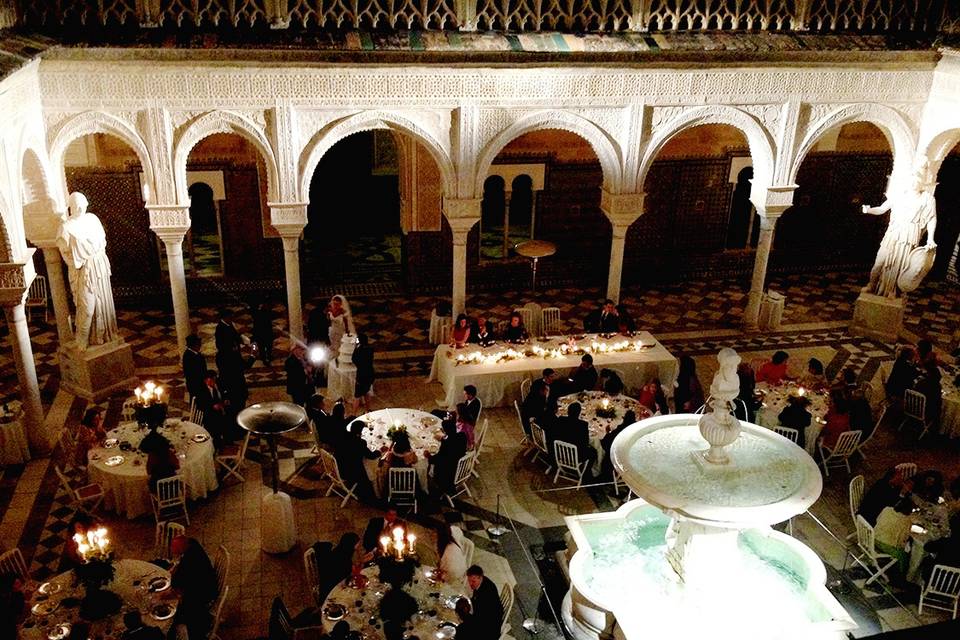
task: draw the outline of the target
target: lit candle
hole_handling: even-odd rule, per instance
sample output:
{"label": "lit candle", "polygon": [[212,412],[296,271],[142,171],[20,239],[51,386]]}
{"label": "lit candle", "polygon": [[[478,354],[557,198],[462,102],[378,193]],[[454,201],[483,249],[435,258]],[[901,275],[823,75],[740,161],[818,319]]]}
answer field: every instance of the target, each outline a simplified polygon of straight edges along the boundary
{"label": "lit candle", "polygon": [[163,393],[162,387],[157,387],[156,392],[157,402],[162,402],[162,391]]}
{"label": "lit candle", "polygon": [[141,389],[138,386],[135,390],[135,395],[137,399],[138,403],[141,402],[142,398],[141,399],[142,393]]}
{"label": "lit candle", "polygon": [[398,429],[402,426],[402,424],[400,420],[395,420],[394,422],[394,426],[397,430]]}
{"label": "lit candle", "polygon": [[410,553],[414,553],[415,549],[415,545],[416,537],[414,533],[409,533],[407,538],[409,545]]}
{"label": "lit candle", "polygon": [[379,539],[383,549],[384,556],[388,553],[390,544],[390,540],[388,536],[383,536]]}
{"label": "lit candle", "polygon": [[801,398],[802,397],[804,396],[806,391],[805,391],[804,387],[800,386],[798,390],[798,394]]}
{"label": "lit candle", "polygon": [[609,407],[609,399],[605,398],[601,402],[603,410],[607,410]]}

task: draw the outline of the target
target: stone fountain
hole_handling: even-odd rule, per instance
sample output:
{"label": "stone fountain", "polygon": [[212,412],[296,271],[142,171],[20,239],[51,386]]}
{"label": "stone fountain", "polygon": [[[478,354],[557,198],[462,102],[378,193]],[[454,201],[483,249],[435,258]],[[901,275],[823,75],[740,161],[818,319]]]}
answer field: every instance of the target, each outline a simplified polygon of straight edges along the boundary
{"label": "stone fountain", "polygon": [[574,543],[569,563],[571,586],[562,606],[564,622],[576,640],[655,637],[755,640],[808,640],[841,638],[856,625],[825,587],[826,573],[822,562],[806,545],[770,527],[805,511],[823,491],[820,471],[812,458],[800,447],[770,430],[737,420],[731,412],[739,387],[735,369],[741,358],[731,349],[723,349],[718,356],[720,368],[710,387],[709,411],[702,415],[678,414],[650,418],[630,426],[617,437],[611,450],[613,465],[636,496],[615,512],[568,517],[566,521]]}

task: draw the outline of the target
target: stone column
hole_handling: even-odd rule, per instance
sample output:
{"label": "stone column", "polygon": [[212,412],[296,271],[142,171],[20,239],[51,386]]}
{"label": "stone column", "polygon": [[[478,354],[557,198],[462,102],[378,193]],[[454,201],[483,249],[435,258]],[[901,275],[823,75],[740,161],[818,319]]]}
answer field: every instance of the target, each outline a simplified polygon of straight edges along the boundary
{"label": "stone column", "polygon": [[45,260],[50,294],[53,304],[53,308],[57,327],[59,344],[64,344],[73,340],[73,333],[70,322],[70,315],[69,300],[66,283],[63,272],[63,260],[58,248],[54,246],[48,246],[38,245],[41,249]]}
{"label": "stone column", "polygon": [[151,228],[163,242],[167,260],[178,347],[179,352],[184,351],[186,338],[191,332],[187,292],[185,278],[182,246],[184,237],[190,228],[189,206],[179,205],[148,205]]}
{"label": "stone column", "polygon": [[452,312],[454,318],[465,310],[467,258],[466,247],[469,231],[480,220],[481,204],[481,199],[445,199],[443,203],[443,211],[451,228],[453,235]]}
{"label": "stone column", "polygon": [[754,185],[751,191],[751,200],[756,209],[761,225],[747,305],[744,312],[743,320],[745,329],[752,331],[758,330],[760,307],[763,295],[769,256],[773,241],[776,221],[785,210],[792,206],[793,194],[797,187],[797,184],[765,187]]}
{"label": "stone column", "polygon": [[24,425],[32,454],[40,455],[50,452],[55,441],[54,434],[49,433],[45,425],[35,365],[24,306],[26,294],[35,276],[32,255],[35,250],[30,248],[23,262],[0,264],[0,300],[9,330],[9,337],[17,373],[21,401],[24,413]]}
{"label": "stone column", "polygon": [[512,193],[511,190],[505,190],[504,195],[504,220],[503,224],[502,251],[502,259],[506,259],[509,254],[509,234],[510,212],[510,205]]}
{"label": "stone column", "polygon": [[608,275],[607,298],[619,303],[625,245],[626,232],[630,225],[644,213],[644,203],[645,193],[614,194],[601,189],[601,209],[610,220],[612,227],[612,238],[610,259]]}
{"label": "stone column", "polygon": [[535,239],[535,227],[537,208],[537,203],[539,191],[537,190],[531,190],[531,210],[530,235],[530,239]]}
{"label": "stone column", "polygon": [[[307,203],[267,203],[270,208],[272,225],[279,233],[283,242],[288,314],[288,331],[292,340],[304,341],[300,276],[299,249],[299,241],[307,222]],[[334,349],[340,348],[337,344]]]}

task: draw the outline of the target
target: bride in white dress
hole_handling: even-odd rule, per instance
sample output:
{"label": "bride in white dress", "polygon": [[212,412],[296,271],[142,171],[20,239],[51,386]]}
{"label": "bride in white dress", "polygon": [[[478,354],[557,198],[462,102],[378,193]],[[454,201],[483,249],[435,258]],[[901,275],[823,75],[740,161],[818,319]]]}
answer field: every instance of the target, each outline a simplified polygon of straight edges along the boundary
{"label": "bride in white dress", "polygon": [[331,349],[336,353],[339,349],[344,335],[355,333],[349,304],[344,296],[338,294],[333,296],[330,301],[327,314],[330,321],[329,334]]}

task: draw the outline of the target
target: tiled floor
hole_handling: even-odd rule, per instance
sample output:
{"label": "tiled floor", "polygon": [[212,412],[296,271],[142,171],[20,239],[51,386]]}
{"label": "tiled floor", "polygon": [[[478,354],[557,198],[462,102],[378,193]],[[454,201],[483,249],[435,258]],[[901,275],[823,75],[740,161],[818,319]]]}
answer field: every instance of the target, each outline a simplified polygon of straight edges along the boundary
{"label": "tiled floor", "polygon": [[[477,544],[479,561],[497,582],[517,582],[518,605],[513,612],[514,636],[523,618],[537,613],[550,621],[550,610],[540,595],[539,578],[544,581],[555,606],[566,589],[552,550],[563,546],[563,516],[615,508],[619,502],[606,487],[579,491],[557,488],[542,474],[542,467],[522,457],[516,444],[518,427],[511,409],[487,409],[491,432],[479,479],[471,483],[473,498],[412,518],[422,539],[430,539],[429,528],[440,522],[457,522]],[[817,281],[819,292],[808,282],[790,278],[774,285],[788,295],[785,330],[774,334],[744,335],[735,328],[744,294],[730,283],[702,283],[630,293],[629,301],[641,324],[649,328],[674,352],[694,355],[703,381],[712,377],[717,349],[732,345],[748,360],[765,357],[778,348],[787,348],[796,367],[812,356],[824,361],[831,377],[847,365],[858,369],[861,380],[878,382],[879,363],[892,358],[892,346],[844,334],[858,279],[835,277]],[[221,637],[242,640],[263,635],[270,598],[279,593],[293,610],[308,605],[300,556],[304,547],[318,539],[335,540],[345,530],[360,530],[377,508],[354,503],[342,510],[337,499],[323,497],[326,487],[311,470],[292,475],[310,449],[308,433],[295,433],[281,443],[281,477],[294,502],[300,542],[291,552],[277,556],[260,552],[262,526],[260,500],[265,491],[265,449],[254,441],[244,472],[246,483],[228,483],[206,500],[191,505],[191,532],[212,552],[221,543],[232,553],[231,590]],[[795,518],[795,535],[813,547],[829,566],[832,589],[861,625],[856,636],[943,619],[940,615],[917,617],[915,589],[893,589],[890,593],[862,588],[864,578],[857,569],[847,569],[842,541],[850,529],[846,498],[847,474],[831,474],[821,498],[810,511],[830,532],[806,515]],[[379,377],[375,406],[432,407],[441,394],[439,385],[424,382],[432,350],[425,340],[428,299],[357,298],[350,300],[360,325],[377,340]],[[73,513],[57,483],[48,459],[4,469],[0,484],[0,542],[23,549],[36,579],[58,572],[65,524]],[[949,479],[960,474],[960,442],[929,438],[918,444],[913,436],[883,424],[865,459],[854,470],[865,475],[868,485],[895,463],[914,460],[921,468],[940,468]],[[123,311],[120,324],[135,349],[140,374],[171,385],[173,398],[182,397],[172,325],[166,313]],[[911,301],[909,326],[944,337],[960,317],[957,296],[940,285],[928,285],[927,296]],[[105,515],[121,555],[152,558],[153,518],[130,521]],[[253,401],[285,398],[280,349],[270,367],[259,363],[248,372]],[[39,371],[46,386],[45,401],[51,404],[56,385],[55,335],[50,328],[33,332]],[[559,301],[570,327],[591,308],[600,292],[544,291],[540,301]],[[500,318],[515,305],[528,301],[523,294],[472,295],[470,304]],[[85,403],[60,396],[56,402],[68,429],[77,423]],[[213,308],[191,310],[207,344],[212,346]],[[514,522],[517,531],[495,540],[484,529],[499,517]],[[108,425],[118,421],[122,397],[106,402]],[[12,395],[10,363],[1,360],[5,395]]]}

